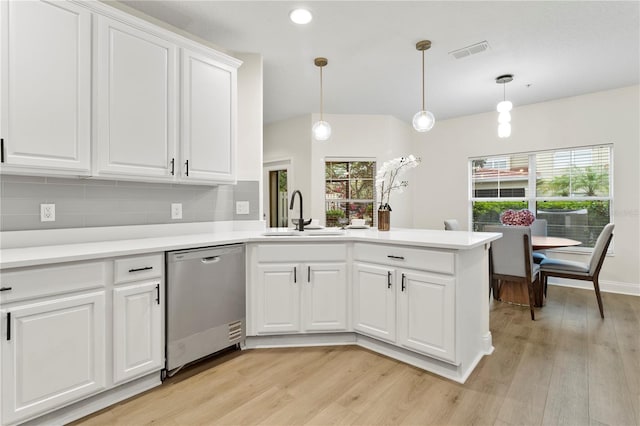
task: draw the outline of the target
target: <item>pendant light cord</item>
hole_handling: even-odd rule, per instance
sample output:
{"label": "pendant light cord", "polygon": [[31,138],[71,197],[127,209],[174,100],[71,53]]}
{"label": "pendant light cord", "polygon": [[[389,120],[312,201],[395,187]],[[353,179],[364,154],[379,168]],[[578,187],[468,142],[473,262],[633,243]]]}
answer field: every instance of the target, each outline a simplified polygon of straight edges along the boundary
{"label": "pendant light cord", "polygon": [[425,61],[424,57],[425,53],[423,49],[422,52],[422,111],[425,111]]}
{"label": "pendant light cord", "polygon": [[323,67],[321,65],[320,70],[320,117],[320,121],[323,121],[323,78],[322,69]]}

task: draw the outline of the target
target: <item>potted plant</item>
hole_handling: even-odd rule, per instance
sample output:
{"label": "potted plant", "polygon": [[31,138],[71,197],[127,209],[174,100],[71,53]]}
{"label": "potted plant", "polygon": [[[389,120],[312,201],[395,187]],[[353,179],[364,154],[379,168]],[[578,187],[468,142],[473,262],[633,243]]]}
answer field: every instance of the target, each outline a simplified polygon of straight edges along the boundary
{"label": "potted plant", "polygon": [[326,218],[326,226],[329,227],[337,227],[338,225],[338,220],[339,218],[343,218],[345,215],[343,210],[339,209],[330,209],[325,212]]}

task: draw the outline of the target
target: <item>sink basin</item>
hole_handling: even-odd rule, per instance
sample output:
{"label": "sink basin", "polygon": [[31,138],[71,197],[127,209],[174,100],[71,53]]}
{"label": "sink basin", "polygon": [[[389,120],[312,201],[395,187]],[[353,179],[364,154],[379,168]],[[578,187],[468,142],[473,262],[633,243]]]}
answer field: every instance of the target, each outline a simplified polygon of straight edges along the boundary
{"label": "sink basin", "polygon": [[296,230],[285,228],[274,228],[269,230],[268,230],[261,235],[266,236],[329,236],[344,235],[346,231],[339,229],[313,229],[306,230],[302,232]]}

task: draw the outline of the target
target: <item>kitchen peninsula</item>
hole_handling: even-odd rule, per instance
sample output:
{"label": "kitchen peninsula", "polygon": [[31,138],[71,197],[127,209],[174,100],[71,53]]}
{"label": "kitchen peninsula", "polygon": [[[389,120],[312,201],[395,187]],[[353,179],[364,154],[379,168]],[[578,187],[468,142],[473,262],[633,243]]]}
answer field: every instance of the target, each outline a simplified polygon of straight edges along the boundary
{"label": "kitchen peninsula", "polygon": [[[52,420],[77,418],[160,384],[164,362],[153,359],[140,369],[127,369],[127,357],[136,352],[117,336],[126,336],[127,323],[118,322],[118,298],[126,298],[134,288],[149,297],[150,308],[162,310],[154,318],[164,318],[165,284],[163,261],[164,251],[244,243],[247,250],[247,311],[245,348],[309,345],[356,344],[459,382],[464,382],[481,358],[493,350],[489,328],[488,275],[488,247],[500,234],[403,229],[381,232],[374,230],[348,230],[341,234],[265,236],[265,229],[233,230],[233,223],[219,223],[84,229],[81,235],[73,230],[50,230],[32,234],[20,231],[2,233],[1,284],[13,288],[1,294],[3,357],[2,371],[3,383],[2,424],[13,424],[45,415]],[[75,353],[76,363],[63,363],[68,375],[57,364],[59,385],[52,379],[44,390],[40,381],[15,372],[54,367],[32,365],[47,359],[24,358],[17,343],[30,338],[16,324],[31,314],[44,330],[51,326],[35,315],[34,309],[54,308],[65,316],[70,305],[88,307],[84,313],[92,318],[92,329],[82,337],[95,351]],[[68,356],[31,336],[30,345],[45,345],[41,352],[55,354],[50,359],[63,359]],[[142,263],[153,265],[134,280],[124,277],[126,270],[136,270]],[[159,323],[157,336],[149,341],[164,347],[164,325]],[[48,284],[22,278],[49,277]],[[92,365],[91,371],[78,374],[83,365]],[[123,359],[122,369],[110,361]],[[80,318],[74,313],[63,322]],[[26,391],[13,395],[15,389]],[[21,399],[28,393],[31,400]]]}

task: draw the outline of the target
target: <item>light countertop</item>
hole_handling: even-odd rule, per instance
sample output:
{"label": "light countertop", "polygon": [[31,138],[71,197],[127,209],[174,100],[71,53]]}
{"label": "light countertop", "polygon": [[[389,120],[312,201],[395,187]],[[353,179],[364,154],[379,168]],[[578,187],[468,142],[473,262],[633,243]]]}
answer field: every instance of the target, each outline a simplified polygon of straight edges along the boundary
{"label": "light countertop", "polygon": [[381,232],[376,229],[358,229],[346,230],[341,235],[290,235],[264,236],[265,230],[216,230],[178,235],[153,236],[142,238],[97,240],[71,243],[34,245],[23,247],[4,248],[0,252],[0,269],[4,269],[83,260],[177,250],[235,243],[320,242],[369,242],[454,250],[465,250],[472,249],[500,238],[500,233],[479,233],[473,232],[399,228]]}

